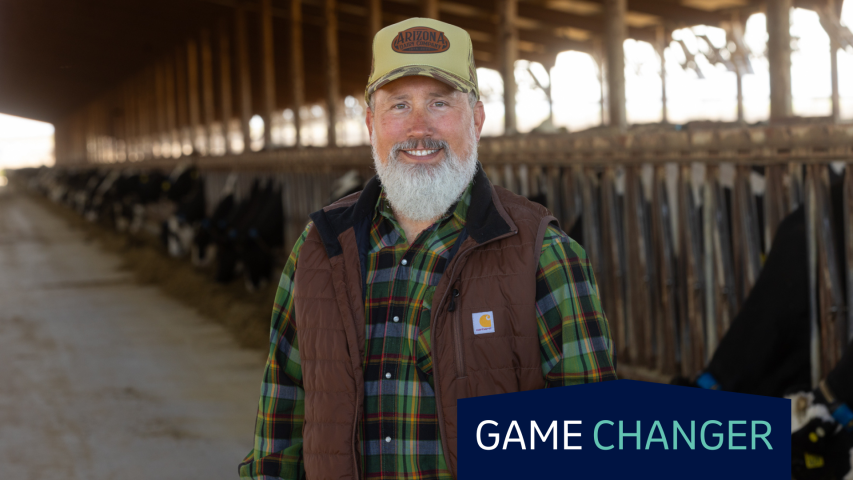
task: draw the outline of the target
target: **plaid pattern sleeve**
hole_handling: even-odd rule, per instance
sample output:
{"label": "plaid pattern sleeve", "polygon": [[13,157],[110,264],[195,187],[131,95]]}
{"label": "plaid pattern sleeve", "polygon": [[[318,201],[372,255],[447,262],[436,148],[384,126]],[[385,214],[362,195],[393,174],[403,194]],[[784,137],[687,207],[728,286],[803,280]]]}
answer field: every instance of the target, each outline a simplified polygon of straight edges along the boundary
{"label": "plaid pattern sleeve", "polygon": [[294,320],[293,283],[298,255],[311,227],[310,222],[295,244],[283,270],[274,303],[271,321],[269,353],[260,390],[260,397],[255,428],[254,447],[238,467],[240,479],[288,479],[297,480],[305,477],[302,461],[302,429],[304,421],[304,392],[302,384],[302,373],[297,334]]}
{"label": "plaid pattern sleeve", "polygon": [[549,225],[544,239],[536,280],[536,308],[539,333],[543,374],[548,388],[616,379],[613,357],[614,347],[609,327],[602,308],[592,269],[586,253],[580,245],[556,227]]}

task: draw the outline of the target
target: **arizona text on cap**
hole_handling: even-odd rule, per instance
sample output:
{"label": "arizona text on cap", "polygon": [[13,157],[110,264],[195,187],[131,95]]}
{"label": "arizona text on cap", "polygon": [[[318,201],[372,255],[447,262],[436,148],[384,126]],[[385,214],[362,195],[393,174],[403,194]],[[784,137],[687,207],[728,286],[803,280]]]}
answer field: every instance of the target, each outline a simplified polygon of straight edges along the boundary
{"label": "arizona text on cap", "polygon": [[365,100],[369,103],[370,97],[376,90],[393,81],[406,76],[419,75],[431,77],[441,81],[464,93],[474,92],[479,97],[477,78],[472,45],[470,37],[465,30],[450,24],[428,18],[412,18],[381,29],[374,38],[373,47],[373,59],[370,76],[365,94]]}

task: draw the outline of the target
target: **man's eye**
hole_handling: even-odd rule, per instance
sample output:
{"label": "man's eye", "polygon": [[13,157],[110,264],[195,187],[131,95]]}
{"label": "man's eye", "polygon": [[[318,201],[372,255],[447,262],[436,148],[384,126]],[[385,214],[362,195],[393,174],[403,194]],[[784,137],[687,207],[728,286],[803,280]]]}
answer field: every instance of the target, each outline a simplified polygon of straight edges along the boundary
{"label": "man's eye", "polygon": [[397,109],[401,109],[406,107],[406,105],[404,104],[397,104],[392,108]]}
{"label": "man's eye", "polygon": [[436,102],[435,105],[438,106],[446,106],[446,103],[444,102]]}

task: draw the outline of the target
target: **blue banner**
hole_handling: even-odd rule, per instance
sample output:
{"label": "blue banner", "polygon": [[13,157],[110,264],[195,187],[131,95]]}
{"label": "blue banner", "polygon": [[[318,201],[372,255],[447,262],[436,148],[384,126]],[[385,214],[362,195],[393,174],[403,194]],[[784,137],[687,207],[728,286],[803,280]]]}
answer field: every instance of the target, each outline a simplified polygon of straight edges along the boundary
{"label": "blue banner", "polygon": [[626,380],[458,400],[458,479],[463,480],[486,478],[627,478],[646,477],[658,479],[791,479],[791,409],[790,400]]}

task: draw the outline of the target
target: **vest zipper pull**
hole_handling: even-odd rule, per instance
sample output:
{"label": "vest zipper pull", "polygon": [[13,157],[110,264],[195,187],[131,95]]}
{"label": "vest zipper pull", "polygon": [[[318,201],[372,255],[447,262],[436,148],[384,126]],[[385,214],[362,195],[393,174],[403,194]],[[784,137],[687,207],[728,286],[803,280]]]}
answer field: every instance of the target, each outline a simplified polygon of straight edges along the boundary
{"label": "vest zipper pull", "polygon": [[459,292],[458,289],[453,289],[450,301],[448,308],[448,312],[454,312],[456,307],[455,303],[455,299],[459,296]]}

